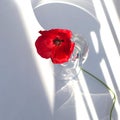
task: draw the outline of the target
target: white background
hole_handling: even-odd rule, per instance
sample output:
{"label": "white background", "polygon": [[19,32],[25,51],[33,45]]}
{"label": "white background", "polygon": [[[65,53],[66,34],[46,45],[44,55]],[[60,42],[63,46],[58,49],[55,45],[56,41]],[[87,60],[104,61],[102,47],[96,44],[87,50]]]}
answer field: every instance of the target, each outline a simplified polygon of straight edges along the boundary
{"label": "white background", "polygon": [[[57,81],[52,74],[56,73],[53,69],[54,67],[50,61],[41,58],[37,55],[34,43],[39,34],[37,33],[41,29],[50,29],[56,27],[63,28],[67,28],[71,29],[74,33],[78,33],[85,37],[88,42],[90,51],[87,59],[84,64],[84,68],[96,75],[109,85],[114,91],[116,93],[117,99],[113,113],[113,120],[119,120],[120,118],[119,114],[120,108],[120,87],[119,89],[120,81],[119,73],[120,63],[120,25],[118,16],[112,0],[106,1],[108,0],[94,0],[84,3],[82,1],[76,2],[77,5],[81,5],[90,12],[94,16],[92,16],[82,9],[80,8],[71,6],[66,4],[54,5],[40,7],[39,12],[37,10],[39,9],[34,9],[35,1],[33,1],[31,6],[31,1],[27,0],[1,0],[0,3],[0,120],[62,120],[76,120],[109,120],[109,113],[112,102],[111,103],[111,98],[107,90],[99,83],[87,75],[80,72],[80,85],[73,82],[70,89],[74,94],[74,99],[73,96],[69,99],[69,95],[68,91],[61,90],[60,98],[57,103],[55,98]],[[34,11],[38,16],[37,18],[34,14]],[[67,95],[66,101],[63,101]],[[55,107],[59,104],[59,108]]]}

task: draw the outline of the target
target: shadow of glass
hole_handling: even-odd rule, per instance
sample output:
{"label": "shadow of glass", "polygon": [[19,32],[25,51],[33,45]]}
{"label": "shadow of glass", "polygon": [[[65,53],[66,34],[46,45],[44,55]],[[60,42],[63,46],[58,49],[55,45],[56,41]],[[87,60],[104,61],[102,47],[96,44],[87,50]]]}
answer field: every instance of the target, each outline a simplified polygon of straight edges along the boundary
{"label": "shadow of glass", "polygon": [[[69,29],[73,31],[73,33],[77,33],[83,36],[87,39],[89,46],[90,51],[89,54],[88,58],[85,64],[84,63],[84,68],[85,68],[92,73],[94,73],[104,81],[102,82],[106,82],[103,72],[100,65],[101,61],[104,60],[107,66],[110,75],[113,81],[113,83],[115,83],[115,79],[110,66],[109,61],[105,53],[104,48],[101,41],[100,30],[100,25],[96,18],[92,16],[83,10],[74,6],[69,5],[60,3],[59,4],[55,3],[50,3],[52,4],[47,4],[39,7],[36,9],[34,9],[35,14],[38,21],[44,29],[59,28],[65,28]],[[62,80],[61,81],[59,76],[60,72],[58,68],[54,67],[54,73],[59,75],[55,77],[56,81],[55,88],[56,93],[59,92],[58,90],[60,89],[60,93],[58,97],[55,97],[55,118],[57,120],[64,119],[75,120],[76,118],[74,98],[72,87],[66,81]],[[109,119],[110,106],[112,105],[112,99],[106,88],[97,82],[93,79],[86,75],[84,75],[86,84],[93,103],[98,119],[102,119],[107,120]],[[90,109],[87,99],[83,96],[87,110],[88,113],[90,118],[88,119],[94,119],[94,117],[91,110]],[[96,52],[95,47],[93,44],[94,40],[91,37],[91,32],[95,33],[97,37],[98,48],[99,52]],[[80,86],[80,92],[83,92],[84,95],[84,87],[81,83]],[[100,99],[99,94],[106,95],[106,97],[102,102],[103,96]],[[114,116],[116,120],[117,120],[117,114],[114,109]],[[96,95],[97,97],[92,96],[92,94]],[[57,111],[56,109],[60,107],[61,108]],[[104,106],[105,107],[105,111],[103,111]],[[65,88],[64,90],[62,89]],[[56,111],[58,112],[57,114]]]}

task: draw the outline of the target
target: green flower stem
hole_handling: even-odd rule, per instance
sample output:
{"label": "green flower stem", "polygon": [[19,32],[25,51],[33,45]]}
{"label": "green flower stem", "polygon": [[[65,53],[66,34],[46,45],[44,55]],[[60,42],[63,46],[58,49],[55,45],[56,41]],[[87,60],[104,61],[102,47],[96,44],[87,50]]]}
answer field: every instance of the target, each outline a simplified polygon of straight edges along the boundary
{"label": "green flower stem", "polygon": [[112,120],[112,115],[113,109],[115,105],[116,100],[116,96],[112,89],[108,86],[101,80],[97,77],[86,70],[84,68],[80,67],[82,71],[86,73],[95,79],[99,82],[105,87],[110,91],[108,92],[111,92],[113,96],[113,100],[112,98],[113,103],[110,111],[110,120]]}

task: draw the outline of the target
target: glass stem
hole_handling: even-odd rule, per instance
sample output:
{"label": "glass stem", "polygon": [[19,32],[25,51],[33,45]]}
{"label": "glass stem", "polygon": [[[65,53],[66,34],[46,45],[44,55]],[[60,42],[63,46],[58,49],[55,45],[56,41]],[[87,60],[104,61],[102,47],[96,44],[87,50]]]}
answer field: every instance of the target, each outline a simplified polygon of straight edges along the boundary
{"label": "glass stem", "polygon": [[86,73],[92,77],[99,82],[105,87],[108,89],[108,90],[113,96],[112,100],[113,102],[110,112],[110,120],[112,120],[112,115],[113,109],[115,105],[116,100],[116,96],[112,89],[101,80],[97,77],[83,68],[81,67],[80,67],[82,71]]}

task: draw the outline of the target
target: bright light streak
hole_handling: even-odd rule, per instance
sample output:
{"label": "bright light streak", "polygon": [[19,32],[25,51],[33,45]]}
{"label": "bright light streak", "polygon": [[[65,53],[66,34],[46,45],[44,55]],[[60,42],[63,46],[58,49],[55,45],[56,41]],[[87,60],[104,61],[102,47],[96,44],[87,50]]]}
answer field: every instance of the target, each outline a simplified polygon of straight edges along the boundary
{"label": "bright light streak", "polygon": [[[83,92],[84,93],[80,93],[80,86],[78,86],[78,84],[75,85],[74,90],[75,98],[76,108],[76,112],[77,120],[81,120],[79,119],[83,120],[85,119],[87,120],[91,120],[89,113],[89,111],[93,120],[98,120],[98,118],[95,108],[93,104],[93,102],[91,98],[92,97],[90,93],[89,92],[88,87],[85,81],[85,79],[82,73],[82,71],[79,76],[80,76],[80,84],[82,88]],[[87,106],[86,108],[85,101],[86,99],[86,101],[88,106]],[[90,109],[88,110],[87,111],[87,107]],[[83,97],[85,97],[85,99],[84,101]]]}
{"label": "bright light streak", "polygon": [[100,33],[101,37],[102,44],[104,48],[105,52],[106,55],[109,61],[109,63],[115,78],[117,83],[120,84],[119,79],[119,75],[120,61],[120,57],[119,57],[117,49],[115,44],[114,39],[113,37],[108,23],[106,17],[101,3],[100,0],[93,0],[94,8],[95,6],[96,15],[101,25]]}
{"label": "bright light streak", "polygon": [[[118,52],[115,44],[114,39],[111,32],[110,28],[105,15],[102,5],[100,0],[92,0],[93,2],[96,13],[96,15],[100,23],[101,27],[100,31],[101,39],[105,52],[106,55],[108,60],[109,60],[110,67],[112,71],[112,75],[113,74],[116,81],[115,81],[118,86],[119,89],[120,81],[119,73],[120,63],[120,55],[119,57]],[[109,4],[110,1],[108,1],[106,0],[106,6],[109,12],[110,16],[112,20],[112,23],[114,19],[116,19],[115,21],[118,23],[113,23],[113,24],[115,28],[115,25],[116,27],[115,29],[117,33],[117,37],[119,33],[120,34],[120,32],[118,33],[118,32],[120,28],[118,28],[118,27],[119,26],[118,22],[118,18],[117,20],[116,15],[115,16],[113,15],[115,11],[114,10],[113,5],[112,7],[111,2],[110,5]],[[113,84],[112,81],[109,75],[108,70],[106,67],[106,66],[102,60],[103,67],[101,64],[101,66],[104,74],[105,71],[106,74],[103,75],[108,79],[105,81],[109,81],[110,86],[114,86],[114,82]],[[116,105],[116,110],[119,114],[120,108],[120,104],[119,106],[118,102],[114,105]],[[118,118],[116,119],[120,119],[118,115]],[[112,11],[111,9],[113,9],[113,13]],[[115,89],[117,88],[112,87]],[[114,18],[112,17],[116,17],[115,18]],[[120,36],[119,34],[119,38]],[[119,95],[118,97],[120,97]]]}
{"label": "bright light streak", "polygon": [[47,95],[49,104],[51,109],[51,113],[53,111],[54,105],[54,80],[52,71],[52,67],[49,61],[44,59],[40,58],[37,53],[34,45],[35,43],[36,38],[38,37],[38,33],[37,32],[42,29],[43,29],[37,21],[35,16],[33,12],[32,6],[31,5],[30,0],[14,0],[17,6],[21,16],[20,16],[23,22],[24,29],[26,30],[26,33],[29,41],[28,41],[30,45],[31,49],[31,51],[35,60],[36,65],[38,69],[39,74],[41,79],[40,79],[42,82]]}
{"label": "bright light streak", "polygon": [[[107,85],[114,91],[115,94],[115,87],[113,85],[112,80],[109,73],[107,66],[104,60],[103,58],[100,64],[102,70],[105,78],[106,80]],[[120,107],[118,101],[116,101],[115,106],[118,111],[120,111]],[[117,91],[120,91],[119,86],[118,87],[119,90]],[[120,83],[120,82],[119,81],[119,83]],[[113,99],[113,96],[112,97]]]}
{"label": "bright light streak", "polygon": [[110,76],[107,66],[104,59],[102,59],[100,63],[100,66],[101,68],[106,81],[107,85],[111,87],[110,88],[114,90],[114,88],[111,77]]}
{"label": "bright light streak", "polygon": [[84,102],[83,96],[80,91],[79,87],[77,83],[73,83],[75,84],[72,83],[74,93],[74,94],[75,99],[74,97],[75,101],[76,108],[75,106],[76,110],[76,120],[85,120],[85,119],[89,120],[90,119],[88,114],[87,109]]}
{"label": "bright light streak", "polygon": [[116,33],[119,40],[119,46],[120,44],[120,23],[119,18],[116,12],[115,7],[113,4],[113,0],[108,0],[110,1],[104,0],[105,5],[109,14],[111,20]]}
{"label": "bright light streak", "polygon": [[96,53],[99,53],[99,49],[98,40],[95,32],[93,31],[91,32],[90,33],[90,37],[91,35],[92,42],[94,46]]}

